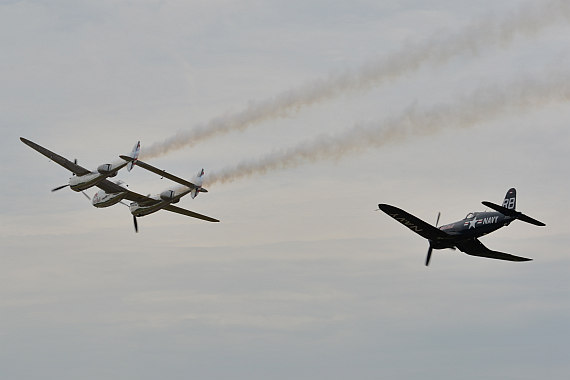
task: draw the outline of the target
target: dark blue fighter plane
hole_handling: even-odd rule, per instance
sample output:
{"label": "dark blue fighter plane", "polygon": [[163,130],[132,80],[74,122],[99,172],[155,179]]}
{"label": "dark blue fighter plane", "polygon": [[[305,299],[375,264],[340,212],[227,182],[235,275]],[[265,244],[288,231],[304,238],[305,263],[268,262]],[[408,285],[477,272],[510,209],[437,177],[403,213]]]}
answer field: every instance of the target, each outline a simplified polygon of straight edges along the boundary
{"label": "dark blue fighter plane", "polygon": [[435,227],[396,207],[385,204],[379,204],[379,209],[429,241],[429,247],[425,265],[429,265],[430,260],[433,249],[457,248],[463,252],[470,255],[502,260],[515,261],[529,261],[533,259],[516,256],[501,252],[490,250],[481,243],[478,238],[505,226],[509,225],[512,221],[517,219],[538,226],[546,226],[543,223],[515,210],[516,202],[516,190],[512,187],[507,193],[503,202],[502,206],[486,201],[481,202],[495,212],[471,212],[462,220],[449,224],[437,227],[440,215],[438,214]]}

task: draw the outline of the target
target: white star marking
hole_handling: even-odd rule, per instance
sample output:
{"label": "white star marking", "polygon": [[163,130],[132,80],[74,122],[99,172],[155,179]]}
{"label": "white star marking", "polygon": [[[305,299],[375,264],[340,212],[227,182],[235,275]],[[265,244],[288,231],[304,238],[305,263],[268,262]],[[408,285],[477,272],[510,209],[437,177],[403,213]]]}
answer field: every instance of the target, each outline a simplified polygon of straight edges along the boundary
{"label": "white star marking", "polygon": [[477,221],[478,221],[476,217],[475,216],[473,220],[469,222],[470,224],[469,223],[469,228],[467,229],[476,228],[476,225],[475,225]]}

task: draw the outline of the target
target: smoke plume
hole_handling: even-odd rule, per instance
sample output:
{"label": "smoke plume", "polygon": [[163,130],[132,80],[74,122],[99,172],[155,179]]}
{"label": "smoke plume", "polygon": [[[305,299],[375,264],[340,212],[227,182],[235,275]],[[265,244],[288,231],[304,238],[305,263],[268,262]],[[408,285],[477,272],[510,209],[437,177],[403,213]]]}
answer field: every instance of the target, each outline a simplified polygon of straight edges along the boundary
{"label": "smoke plume", "polygon": [[475,54],[482,49],[492,47],[506,47],[518,36],[529,36],[555,23],[570,21],[570,2],[566,0],[551,0],[547,1],[531,1],[501,19],[490,17],[475,22],[461,32],[441,32],[435,37],[423,43],[408,46],[399,52],[384,59],[366,64],[355,70],[317,80],[282,93],[263,101],[251,103],[242,111],[215,118],[204,124],[197,125],[190,130],[179,132],[171,137],[148,147],[140,154],[145,159],[164,155],[177,150],[194,145],[207,139],[234,131],[242,131],[257,123],[276,118],[288,116],[302,108],[334,97],[346,92],[362,90],[379,85],[386,81],[414,71],[426,64],[441,64],[460,54]]}
{"label": "smoke plume", "polygon": [[432,135],[445,130],[454,130],[472,127],[480,123],[501,117],[550,104],[566,102],[570,101],[570,73],[552,74],[547,79],[537,80],[528,79],[511,83],[503,87],[494,86],[482,88],[458,102],[421,111],[417,106],[412,106],[396,117],[378,123],[358,124],[341,134],[333,136],[325,135],[286,150],[281,150],[253,161],[246,161],[211,174],[205,180],[205,184],[210,186],[219,183],[226,183],[274,171],[297,167],[304,164],[325,160],[337,160],[346,156],[358,154],[366,150],[404,142],[413,138]]}

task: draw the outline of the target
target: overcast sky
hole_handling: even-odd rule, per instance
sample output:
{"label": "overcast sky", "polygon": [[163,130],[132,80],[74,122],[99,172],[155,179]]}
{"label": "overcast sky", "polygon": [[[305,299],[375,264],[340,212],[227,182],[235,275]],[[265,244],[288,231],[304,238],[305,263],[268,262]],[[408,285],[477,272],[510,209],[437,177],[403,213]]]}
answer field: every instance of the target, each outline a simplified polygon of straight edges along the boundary
{"label": "overcast sky", "polygon": [[[0,377],[10,379],[353,379],[518,379],[563,378],[570,373],[570,308],[568,208],[570,141],[570,6],[564,1],[365,0],[349,1],[31,1],[0,0],[0,155],[3,185],[0,191]],[[53,193],[49,189],[66,184],[71,173],[18,141],[21,135],[92,170],[129,152],[138,139],[144,148],[167,148],[146,161],[187,179],[204,167],[209,193],[182,199],[178,205],[219,219],[222,223],[209,223],[162,211],[139,219],[139,233],[135,235],[130,212],[122,205],[96,210],[82,195],[66,189]],[[435,251],[429,269],[423,265],[429,243],[376,209],[379,202],[393,204],[433,224],[441,211],[440,225],[461,219],[470,211],[484,211],[483,200],[500,203],[511,186],[518,188],[517,208],[548,225],[542,228],[518,222],[481,239],[489,248],[535,259],[531,262],[515,263],[472,257],[457,251]],[[140,194],[159,193],[175,184],[139,168],[117,175]],[[183,142],[199,132],[206,137]]]}

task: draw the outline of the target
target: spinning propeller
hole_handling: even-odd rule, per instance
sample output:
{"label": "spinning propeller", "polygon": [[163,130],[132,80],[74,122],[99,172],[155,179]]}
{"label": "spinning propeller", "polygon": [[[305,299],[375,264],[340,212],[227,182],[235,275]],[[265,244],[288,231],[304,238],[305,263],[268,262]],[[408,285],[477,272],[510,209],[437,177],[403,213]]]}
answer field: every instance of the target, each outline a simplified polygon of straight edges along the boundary
{"label": "spinning propeller", "polygon": [[69,186],[69,184],[65,184],[67,185],[63,185],[55,188],[50,191],[54,192]]}
{"label": "spinning propeller", "polygon": [[[430,240],[428,251],[427,254],[426,261],[425,265],[428,266],[430,261],[433,248]],[[435,226],[436,228],[438,225],[441,213],[442,212],[438,212],[438,213]]]}
{"label": "spinning propeller", "polygon": [[[54,192],[62,189],[69,186],[69,184],[67,184],[65,185],[59,186],[55,188],[54,188],[50,191]],[[77,166],[78,160],[76,159],[74,159],[74,164],[76,164]],[[73,176],[75,176],[75,173],[72,173]]]}

